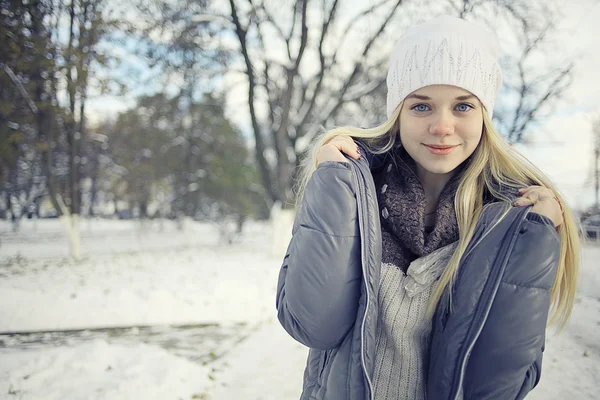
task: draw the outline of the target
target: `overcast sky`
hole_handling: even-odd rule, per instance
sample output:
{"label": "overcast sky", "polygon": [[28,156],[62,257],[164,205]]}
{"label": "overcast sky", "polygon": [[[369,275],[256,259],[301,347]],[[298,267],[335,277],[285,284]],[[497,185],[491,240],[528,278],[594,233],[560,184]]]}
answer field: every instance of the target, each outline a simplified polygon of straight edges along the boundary
{"label": "overcast sky", "polygon": [[[553,3],[562,5],[563,17],[558,26],[560,45],[566,52],[557,56],[567,62],[576,59],[575,79],[565,101],[551,117],[541,122],[542,127],[531,138],[532,142],[526,146],[519,146],[519,150],[546,173],[553,180],[572,206],[579,209],[593,204],[594,200],[592,169],[592,123],[595,118],[600,118],[600,57],[598,42],[600,37],[600,0],[582,0],[570,1],[554,0]],[[133,104],[133,95],[124,98],[106,97],[92,99],[89,104],[90,121],[99,121]],[[228,113],[243,129],[249,126],[246,116],[239,112]],[[135,57],[131,56],[127,58],[132,65],[137,64],[143,71]],[[245,99],[244,95],[233,98]],[[238,89],[243,94],[243,87]]]}
{"label": "overcast sky", "polygon": [[[575,57],[580,57],[576,70],[574,82],[564,105],[556,109],[555,115],[543,122],[543,128],[538,131],[533,140],[540,145],[532,144],[526,148],[522,146],[518,147],[528,158],[549,175],[569,201],[572,206],[580,208],[593,204],[594,196],[592,170],[593,164],[593,156],[592,121],[600,117],[600,57],[598,42],[600,38],[600,0],[579,0],[574,2],[565,3],[565,15],[560,28],[562,33],[564,47],[568,50],[565,60]],[[549,141],[558,141],[557,145],[544,145]]]}

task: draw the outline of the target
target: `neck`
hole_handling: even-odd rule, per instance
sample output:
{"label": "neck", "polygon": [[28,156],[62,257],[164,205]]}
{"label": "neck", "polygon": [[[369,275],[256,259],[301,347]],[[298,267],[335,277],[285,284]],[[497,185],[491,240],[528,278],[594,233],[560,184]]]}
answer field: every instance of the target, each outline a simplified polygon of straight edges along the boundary
{"label": "neck", "polygon": [[445,174],[438,174],[430,172],[424,169],[419,165],[417,165],[417,175],[423,187],[427,201],[426,212],[431,212],[436,210],[440,195],[446,185],[453,177],[456,171],[454,170]]}

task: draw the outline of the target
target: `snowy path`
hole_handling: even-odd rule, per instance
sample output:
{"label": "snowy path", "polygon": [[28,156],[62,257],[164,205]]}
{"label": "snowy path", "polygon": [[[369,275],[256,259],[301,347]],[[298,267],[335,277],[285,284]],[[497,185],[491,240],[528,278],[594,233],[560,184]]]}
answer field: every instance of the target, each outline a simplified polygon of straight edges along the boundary
{"label": "snowy path", "polygon": [[[80,265],[69,262],[60,253],[67,250],[58,228],[49,221],[34,232],[26,226],[15,238],[0,224],[0,331],[21,330],[88,329],[69,338],[47,335],[0,336],[0,399],[87,400],[183,399],[228,400],[293,400],[299,397],[307,349],[290,338],[276,320],[274,305],[275,290],[280,260],[267,254],[270,237],[268,226],[251,223],[241,243],[230,246],[219,246],[215,227],[195,224],[183,233],[167,226],[163,232],[152,226],[142,233],[129,223],[121,221],[99,221],[91,224],[83,242],[87,257]],[[534,400],[597,400],[600,389],[600,246],[585,249],[581,282],[572,320],[558,337],[549,329],[541,383],[528,398]],[[201,328],[177,331],[158,327],[173,324],[216,324],[224,329],[224,338],[216,339]],[[155,328],[132,329],[89,331],[93,328],[128,326],[149,324]],[[237,345],[238,337],[249,331],[251,335]],[[236,322],[248,324],[235,333]]]}
{"label": "snowy path", "polygon": [[[219,246],[216,226],[192,223],[186,231],[180,231],[167,224],[162,232],[155,225],[143,232],[127,221],[96,221],[83,239],[86,258],[77,265],[60,256],[66,249],[59,227],[51,224],[57,221],[42,221],[36,231],[25,225],[17,239],[0,225],[0,332],[87,328],[82,332],[71,335],[49,333],[0,338],[0,399],[100,399],[104,400],[205,398],[216,382],[216,377],[229,363],[219,358],[235,348],[241,334],[247,335],[274,313],[274,289],[280,261],[266,255],[269,242],[268,232],[260,225],[249,224],[246,239],[235,246]],[[211,334],[200,328],[166,332],[156,327],[173,324],[218,324],[225,338],[210,338]],[[151,331],[101,328],[133,325],[152,325]],[[23,341],[34,341],[26,346]]]}
{"label": "snowy path", "polygon": [[204,324],[177,326],[157,326],[105,328],[78,330],[35,332],[15,334],[0,334],[0,354],[13,354],[25,351],[40,350],[65,346],[75,347],[93,341],[105,341],[111,344],[130,346],[143,343],[160,347],[174,354],[199,364],[205,364],[227,357],[232,349],[239,343],[255,332],[257,327],[243,323],[222,325],[216,324]]}

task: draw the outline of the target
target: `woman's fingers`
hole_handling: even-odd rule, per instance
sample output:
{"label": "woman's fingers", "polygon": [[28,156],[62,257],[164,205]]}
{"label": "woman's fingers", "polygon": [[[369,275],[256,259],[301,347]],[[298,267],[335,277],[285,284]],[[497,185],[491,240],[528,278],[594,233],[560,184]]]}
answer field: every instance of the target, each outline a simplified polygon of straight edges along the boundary
{"label": "woman's fingers", "polygon": [[326,144],[331,144],[335,146],[338,150],[356,159],[360,158],[360,151],[358,146],[354,140],[350,137],[344,136],[336,136]]}
{"label": "woman's fingers", "polygon": [[533,185],[534,186],[529,186],[522,188],[521,187],[518,191],[520,195],[524,195],[531,192],[536,191],[542,190],[543,191],[547,191],[552,192],[550,191],[551,190],[541,186],[537,186]]}
{"label": "woman's fingers", "polygon": [[343,136],[336,136],[325,144],[320,148],[317,157],[317,165],[326,161],[339,161],[343,162],[347,161],[343,153],[355,159],[360,158],[360,151],[357,145],[352,138]]}
{"label": "woman's fingers", "polygon": [[552,190],[539,186],[530,186],[525,188],[519,189],[519,194],[522,196],[514,202],[514,206],[526,206],[533,205],[531,212],[535,212],[545,216],[551,219],[556,227],[557,227],[563,223],[562,206]]}
{"label": "woman's fingers", "polygon": [[513,204],[516,206],[526,206],[534,204],[534,203],[531,199],[525,198],[518,198]]}
{"label": "woman's fingers", "polygon": [[525,201],[525,202],[529,201],[533,204],[537,202],[541,199],[541,194],[539,190],[536,190],[528,188],[528,190],[523,191],[519,200]]}
{"label": "woman's fingers", "polygon": [[317,165],[323,162],[330,161],[346,162],[347,160],[340,150],[333,144],[327,144],[322,146],[319,150],[317,157]]}

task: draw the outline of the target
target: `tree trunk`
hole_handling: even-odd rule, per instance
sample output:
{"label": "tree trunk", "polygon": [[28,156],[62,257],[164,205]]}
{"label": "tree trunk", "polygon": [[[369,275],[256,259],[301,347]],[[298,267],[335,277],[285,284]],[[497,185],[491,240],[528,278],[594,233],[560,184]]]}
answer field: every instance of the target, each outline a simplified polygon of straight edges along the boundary
{"label": "tree trunk", "polygon": [[34,213],[36,217],[36,219],[39,219],[40,217],[40,208],[41,204],[42,196],[40,196],[36,198],[35,203],[35,209]]}
{"label": "tree trunk", "polygon": [[80,225],[80,218],[79,214],[64,214],[59,217],[59,219],[62,224],[68,239],[69,245],[69,254],[72,259],[76,261],[81,261]]}
{"label": "tree trunk", "polygon": [[91,178],[90,196],[88,214],[91,219],[95,216],[94,211],[94,206],[96,201],[97,193],[97,171]]}
{"label": "tree trunk", "polygon": [[10,190],[6,190],[5,194],[6,198],[6,218],[8,221],[9,217],[9,213],[10,214],[11,222],[13,215],[12,210],[11,197]]}
{"label": "tree trunk", "polygon": [[236,233],[238,234],[242,234],[243,230],[243,226],[246,219],[246,217],[242,215],[239,215],[236,222]]}
{"label": "tree trunk", "polygon": [[139,218],[142,219],[146,219],[148,218],[147,207],[147,198],[139,202]]}

